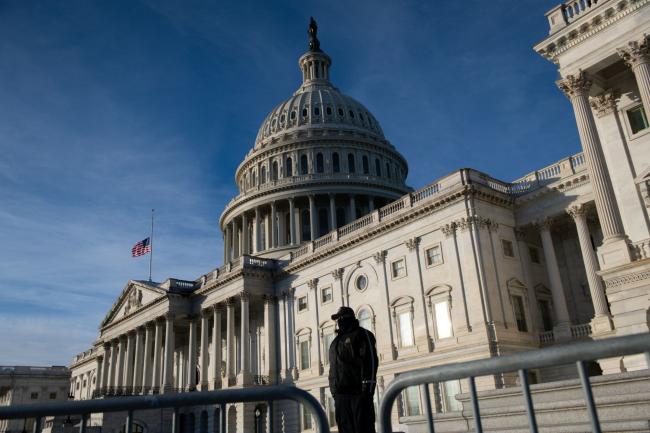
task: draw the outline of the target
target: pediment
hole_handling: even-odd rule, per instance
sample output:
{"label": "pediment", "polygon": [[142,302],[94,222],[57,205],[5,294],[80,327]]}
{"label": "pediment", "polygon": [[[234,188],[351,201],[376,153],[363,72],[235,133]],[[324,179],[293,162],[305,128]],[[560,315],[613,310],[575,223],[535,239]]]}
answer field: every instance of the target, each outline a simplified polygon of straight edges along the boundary
{"label": "pediment", "polygon": [[114,304],[100,325],[103,327],[137,311],[146,305],[158,299],[167,295],[167,290],[160,287],[155,283],[130,280],[126,285]]}

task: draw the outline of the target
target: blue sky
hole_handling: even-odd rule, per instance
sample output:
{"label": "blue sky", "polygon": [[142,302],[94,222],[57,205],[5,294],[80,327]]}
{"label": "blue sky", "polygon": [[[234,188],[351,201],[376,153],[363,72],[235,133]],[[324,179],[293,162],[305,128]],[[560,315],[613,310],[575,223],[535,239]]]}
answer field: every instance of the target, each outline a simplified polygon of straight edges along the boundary
{"label": "blue sky", "polygon": [[221,264],[222,246],[217,217],[234,193],[234,170],[252,145],[259,125],[269,110],[299,87],[297,59],[306,49],[306,28],[310,14],[318,20],[321,46],[333,59],[331,74],[335,85],[367,106],[381,123],[386,135],[411,163],[408,183],[416,189],[459,167],[473,167],[508,181],[580,150],[571,106],[554,85],[556,67],[534,53],[531,47],[549,32],[544,14],[557,0],[429,1],[262,1],[258,2],[95,0],[38,1],[0,0],[0,301],[0,365],[28,364],[33,365],[68,364],[71,356],[89,347],[97,336],[97,326],[129,278],[146,279],[148,258],[131,259],[130,247],[148,234],[151,207],[156,209],[154,280],[174,277],[191,279]]}

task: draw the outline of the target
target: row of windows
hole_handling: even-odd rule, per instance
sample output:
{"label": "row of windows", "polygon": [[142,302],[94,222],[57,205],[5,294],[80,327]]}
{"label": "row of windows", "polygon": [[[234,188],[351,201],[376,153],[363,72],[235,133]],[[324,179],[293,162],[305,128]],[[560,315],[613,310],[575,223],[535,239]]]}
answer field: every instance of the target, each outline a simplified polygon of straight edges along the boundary
{"label": "row of windows", "polygon": [[[267,172],[267,166],[263,164],[259,170],[259,180],[257,177],[257,171],[253,168],[242,178],[240,188],[243,190],[249,187],[253,187],[258,185],[258,179],[261,186],[269,181],[274,181],[278,180],[280,172],[279,171],[278,161],[273,161],[270,165],[270,173]],[[297,168],[299,175],[304,175],[312,173],[320,174],[325,173],[325,158],[323,153],[319,152],[316,154],[314,167],[310,170],[308,157],[305,153],[300,156],[299,164]],[[361,160],[361,167],[357,167],[356,157],[354,153],[348,153],[346,157],[347,159],[347,173],[354,174],[358,168],[363,175],[371,175],[370,164],[370,158],[366,155],[362,155]],[[374,158],[374,170],[372,174],[378,177],[384,175],[390,180],[393,175],[393,169],[390,163],[386,161],[383,168],[379,158]],[[342,173],[341,161],[341,157],[338,152],[331,153],[331,169],[332,173]],[[284,176],[289,177],[294,176],[294,169],[292,157],[286,157],[285,161]],[[401,177],[401,169],[397,168],[399,174],[396,178]]]}
{"label": "row of windows", "polygon": [[[39,397],[39,393],[37,392],[31,392],[30,395],[30,399],[33,400],[37,400]],[[49,397],[50,400],[55,400],[57,397],[57,393],[55,392],[51,392],[48,397]]]}
{"label": "row of windows", "polygon": [[[266,123],[264,130],[265,136],[276,131],[278,127],[283,128],[287,125],[287,117],[289,120],[289,126],[293,126],[297,124],[298,110],[292,110],[289,112],[285,112],[278,116],[274,117],[271,121]],[[373,130],[377,130],[376,124],[368,113],[356,112],[348,108],[347,113],[347,117],[354,122],[358,119],[358,123]],[[325,106],[326,120],[341,120],[346,117],[346,110],[340,106],[335,110],[330,106]],[[303,124],[306,122],[310,111],[308,106],[304,106],[300,112]],[[316,118],[320,118],[322,111],[321,107],[317,105],[311,109],[312,116]],[[332,117],[335,111],[338,115],[338,119]]]}

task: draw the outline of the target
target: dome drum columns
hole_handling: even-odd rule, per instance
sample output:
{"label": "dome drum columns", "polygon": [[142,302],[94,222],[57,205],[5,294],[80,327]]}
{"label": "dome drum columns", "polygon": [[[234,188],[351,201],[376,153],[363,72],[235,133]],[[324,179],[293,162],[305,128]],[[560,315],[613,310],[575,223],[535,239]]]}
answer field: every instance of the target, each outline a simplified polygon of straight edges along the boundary
{"label": "dome drum columns", "polygon": [[375,210],[377,203],[388,203],[389,199],[362,194],[310,194],[303,196],[275,200],[240,213],[225,224],[224,231],[224,264],[246,254],[258,254],[277,249],[296,247],[302,243],[312,241]]}

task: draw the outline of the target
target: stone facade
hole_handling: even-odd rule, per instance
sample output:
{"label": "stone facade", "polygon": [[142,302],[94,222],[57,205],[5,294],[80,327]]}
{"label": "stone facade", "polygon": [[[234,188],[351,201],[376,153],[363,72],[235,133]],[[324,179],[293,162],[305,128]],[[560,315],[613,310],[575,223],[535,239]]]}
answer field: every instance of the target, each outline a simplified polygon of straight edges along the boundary
{"label": "stone facade", "polygon": [[[376,334],[380,359],[377,400],[394,376],[413,369],[507,354],[554,344],[648,331],[650,272],[650,192],[650,131],[646,114],[650,106],[650,60],[646,33],[650,33],[650,0],[570,1],[548,12],[551,34],[534,49],[557,64],[562,78],[557,83],[573,107],[583,151],[508,183],[472,169],[457,170],[414,192],[405,184],[408,164],[384,135],[376,119],[360,104],[329,83],[330,57],[312,48],[298,60],[304,79],[299,89],[265,118],[253,147],[235,173],[239,191],[221,215],[220,226],[224,236],[224,265],[189,281],[170,279],[162,283],[130,280],[100,326],[100,334],[92,349],[72,362],[73,383],[86,380],[91,389],[75,392],[75,398],[207,390],[284,383],[308,389],[321,401],[333,422],[333,405],[327,387],[327,348],[336,328],[330,317],[342,304],[354,308],[362,324]],[[433,410],[440,419],[454,420],[467,401],[465,381],[432,384]],[[228,431],[266,431],[267,405],[233,404],[227,408]],[[395,425],[411,432],[421,428],[424,410],[419,388],[406,390],[394,411]],[[295,404],[274,404],[276,431],[295,432],[313,429],[313,424]],[[593,374],[622,374],[648,367],[642,356],[602,360],[590,366]],[[184,431],[215,431],[215,409],[199,408],[184,413]],[[477,378],[484,396],[505,395],[516,382],[515,374]],[[532,381],[552,388],[549,382],[574,378],[572,367],[532,372]],[[168,425],[154,427],[142,422],[140,428],[167,432]],[[105,431],[119,431],[106,423]]]}

